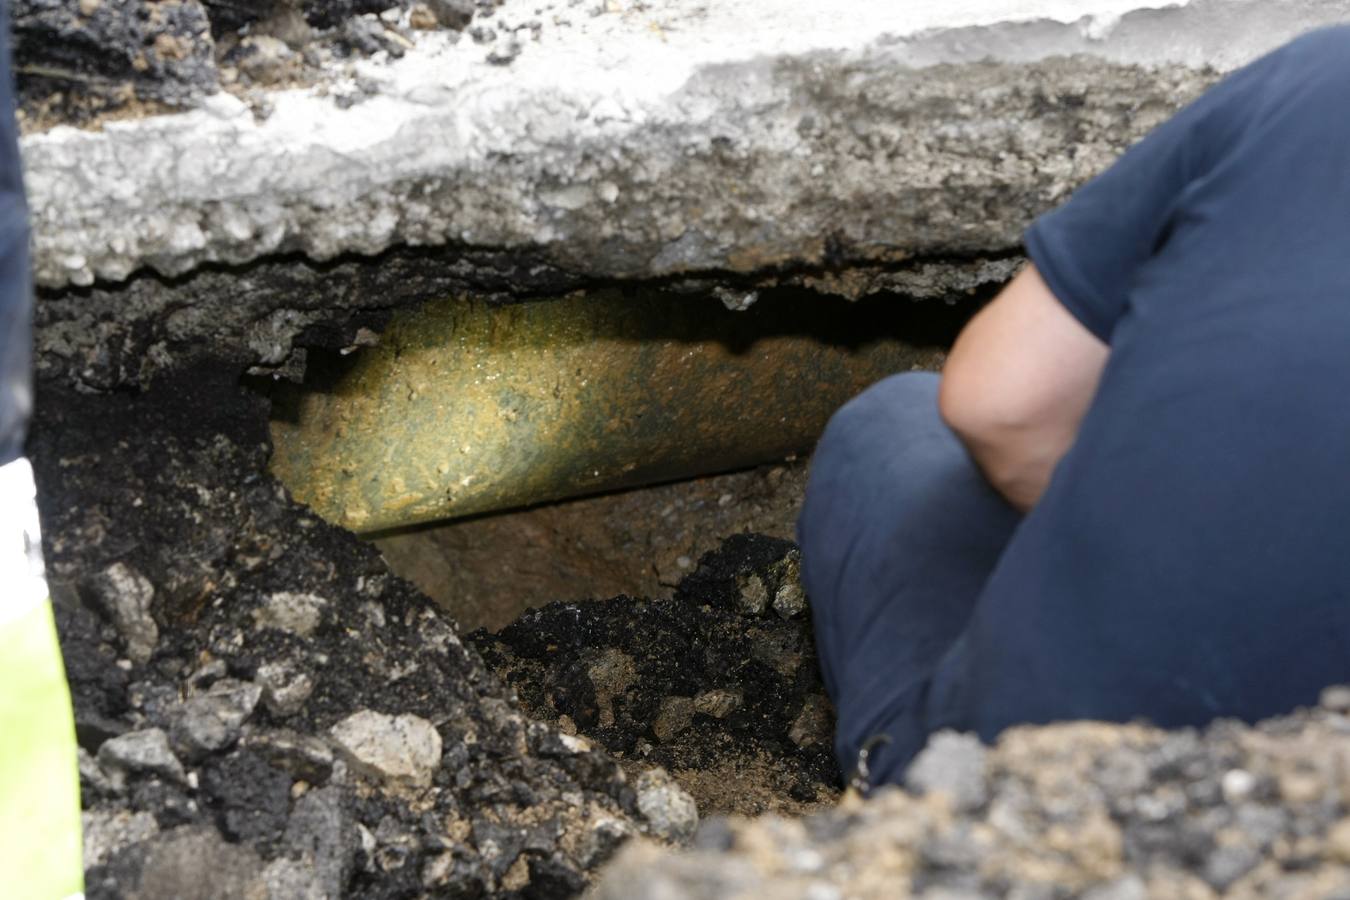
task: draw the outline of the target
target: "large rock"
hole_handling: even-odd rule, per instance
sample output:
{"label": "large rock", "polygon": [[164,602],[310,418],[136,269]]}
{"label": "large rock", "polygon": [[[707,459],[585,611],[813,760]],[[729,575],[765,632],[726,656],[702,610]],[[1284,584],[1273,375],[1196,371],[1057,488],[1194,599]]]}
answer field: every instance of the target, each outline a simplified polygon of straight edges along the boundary
{"label": "large rock", "polygon": [[652,834],[674,842],[684,842],[692,837],[698,825],[698,811],[694,800],[664,769],[656,768],[643,773],[638,779],[636,785],[638,810],[647,821]]}
{"label": "large rock", "polygon": [[82,813],[83,861],[86,869],[101,865],[115,854],[133,845],[154,837],[159,832],[159,828],[154,816],[147,812],[133,812],[123,809],[96,809]]}
{"label": "large rock", "polygon": [[171,736],[187,757],[192,758],[231,747],[238,739],[243,725],[252,714],[262,694],[262,689],[254,684],[226,678],[216,682],[205,692],[170,709]]}
{"label": "large rock", "polygon": [[286,848],[302,862],[325,897],[332,898],[342,897],[352,871],[354,855],[359,845],[358,831],[350,813],[344,806],[342,794],[338,788],[330,787],[308,792],[295,804],[284,837]]}
{"label": "large rock", "polygon": [[105,769],[124,775],[157,775],[178,783],[184,783],[187,778],[182,766],[170,747],[168,737],[162,729],[151,728],[125,734],[104,742],[98,751],[97,760]]}
{"label": "large rock", "polygon": [[144,576],[121,561],[109,566],[90,582],[89,591],[95,602],[111,620],[124,639],[127,656],[135,662],[143,663],[148,661],[153,653],[159,637],[158,627],[151,613],[155,587]]}
{"label": "large rock", "polygon": [[339,747],[361,770],[392,782],[428,787],[441,761],[442,741],[434,726],[423,718],[409,714],[395,716],[362,709],[336,724],[330,733]]}
{"label": "large rock", "polygon": [[263,865],[259,857],[250,847],[225,842],[218,832],[208,827],[183,827],[164,834],[150,846],[137,886],[121,885],[125,895],[136,900],[161,900],[172,897],[176,900],[253,900],[258,897],[273,900],[262,888]]}
{"label": "large rock", "polygon": [[[393,62],[357,62],[358,79],[374,90],[368,100],[327,87],[276,93],[265,118],[233,96],[218,93],[190,114],[109,123],[99,132],[58,129],[25,138],[23,149],[34,216],[36,278],[44,287],[122,280],[143,266],[176,276],[208,261],[241,262],[298,250],[314,260],[378,252],[396,244],[489,246],[541,252],[549,262],[596,276],[644,277],[713,270],[754,271],[785,264],[876,263],[926,254],[970,254],[1013,247],[1028,218],[1060,199],[1214,77],[1310,27],[1344,19],[1348,0],[1306,0],[1300,4],[1209,1],[1169,4],[1099,0],[1079,2],[877,4],[871,0],[678,3],[609,3],[596,16],[558,3],[551,23],[534,28],[519,57],[439,32],[416,32],[412,49]],[[536,19],[537,0],[507,0],[496,13],[491,30],[504,35]]]}

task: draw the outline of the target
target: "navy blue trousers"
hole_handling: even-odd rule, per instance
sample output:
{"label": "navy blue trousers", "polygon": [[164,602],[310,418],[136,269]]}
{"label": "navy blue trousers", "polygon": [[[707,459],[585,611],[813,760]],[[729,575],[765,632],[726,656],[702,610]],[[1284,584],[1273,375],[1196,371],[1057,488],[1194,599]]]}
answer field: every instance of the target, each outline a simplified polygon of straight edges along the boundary
{"label": "navy blue trousers", "polygon": [[[937,375],[911,372],[890,377],[865,391],[836,413],[817,447],[798,530],[822,673],[838,714],[835,750],[845,773],[854,767],[860,749],[876,734],[890,742],[870,752],[871,785],[898,781],[930,733],[945,728],[973,731],[988,742],[1009,725],[1073,719],[1149,720],[1166,727],[1203,723],[1220,714],[1253,719],[1315,700],[1318,685],[1345,679],[1345,655],[1316,644],[1317,621],[1296,625],[1301,615],[1279,598],[1256,598],[1235,608],[1230,597],[1188,594],[1184,613],[1190,623],[1212,622],[1207,633],[1177,637],[1176,604],[1139,599],[1050,598],[1016,583],[1020,555],[1039,546],[1016,540],[1023,518],[992,489],[937,412]],[[1222,702],[1222,686],[1194,683],[1197,652],[1187,647],[1203,646],[1206,671],[1249,673],[1270,687],[1259,698],[1240,704]],[[1288,653],[1283,636],[1302,634],[1308,653]],[[1263,636],[1260,642],[1242,636],[1253,629]]]}
{"label": "navy blue trousers", "polygon": [[891,743],[872,752],[873,783],[898,779],[929,733],[924,707],[936,669],[964,632],[982,588],[1021,518],[989,485],[937,412],[938,375],[908,372],[878,382],[835,413],[816,450],[797,534],[803,554],[803,581],[810,599],[822,675],[838,713],[836,752],[845,773],[851,769],[865,740],[883,733]]}

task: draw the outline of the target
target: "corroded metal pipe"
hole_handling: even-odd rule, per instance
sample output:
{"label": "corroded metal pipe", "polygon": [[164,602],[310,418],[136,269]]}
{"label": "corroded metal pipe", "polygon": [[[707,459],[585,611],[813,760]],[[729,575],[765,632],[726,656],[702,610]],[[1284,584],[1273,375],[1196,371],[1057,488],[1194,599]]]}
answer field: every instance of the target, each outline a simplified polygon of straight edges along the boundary
{"label": "corroded metal pipe", "polygon": [[731,312],[715,301],[652,291],[635,294],[609,292],[493,308],[465,297],[433,302],[392,322],[378,347],[356,355],[322,390],[311,385],[278,399],[273,421],[273,470],[297,497],[329,520],[360,532],[367,532],[757,464],[809,448],[836,407],[859,389],[893,371],[936,366],[940,352],[886,335],[895,318],[884,307],[813,299],[809,303],[762,301],[744,312]]}

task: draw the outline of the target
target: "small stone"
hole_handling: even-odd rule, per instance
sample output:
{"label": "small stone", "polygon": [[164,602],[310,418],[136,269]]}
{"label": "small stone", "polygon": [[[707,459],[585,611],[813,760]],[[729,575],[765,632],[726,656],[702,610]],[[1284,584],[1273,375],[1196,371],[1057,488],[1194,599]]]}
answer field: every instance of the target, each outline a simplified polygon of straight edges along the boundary
{"label": "small stone", "polygon": [[256,753],[273,766],[286,772],[296,779],[306,781],[313,785],[321,785],[328,781],[333,769],[334,757],[327,744],[318,738],[292,731],[280,729],[250,735],[245,741],[245,746]]}
{"label": "small stone", "polygon": [[636,834],[636,830],[629,821],[610,816],[602,816],[591,823],[581,846],[578,861],[584,868],[591,869],[607,861],[619,847]]}
{"label": "small stone", "polygon": [[190,674],[187,680],[189,688],[195,692],[204,691],[217,681],[227,676],[228,672],[228,666],[224,660],[218,658],[214,658],[205,662]]}
{"label": "small stone", "polygon": [[190,759],[197,759],[207,754],[226,749],[237,741],[243,725],[252,714],[262,693],[258,686],[235,679],[226,678],[216,682],[206,692],[184,702],[169,712],[170,732],[177,747]]}
{"label": "small stone", "polygon": [[560,742],[564,748],[574,755],[590,752],[593,748],[589,741],[585,738],[581,736],[559,733],[559,738]]}
{"label": "small stone", "polygon": [[1250,797],[1256,785],[1256,778],[1248,771],[1241,769],[1233,769],[1224,773],[1221,779],[1221,792],[1226,802],[1231,805],[1235,805]]}
{"label": "small stone", "polygon": [[307,865],[321,889],[323,896],[334,898],[344,896],[346,884],[355,867],[355,855],[360,843],[355,820],[344,804],[340,790],[334,786],[308,792],[297,801],[286,828],[284,844]]}
{"label": "small stone", "polygon": [[241,40],[234,56],[234,62],[239,72],[261,85],[275,84],[285,79],[294,65],[295,55],[283,40],[267,35],[251,35]]}
{"label": "small stone", "polygon": [[1148,892],[1145,884],[1139,876],[1131,874],[1116,879],[1106,884],[1095,887],[1083,894],[1083,900],[1147,900]]}
{"label": "small stone", "polygon": [[774,566],[778,581],[778,585],[774,593],[772,605],[776,613],[784,619],[792,619],[804,613],[808,606],[805,592],[800,583],[800,553],[794,551]]}
{"label": "small stone", "polygon": [[262,606],[252,612],[257,628],[275,628],[308,639],[320,624],[322,611],[329,604],[325,598],[310,593],[288,592],[278,592],[270,595]]}
{"label": "small stone", "polygon": [[400,58],[404,52],[402,46],[394,40],[382,22],[374,15],[352,16],[344,22],[340,34],[341,43],[362,54],[369,55],[382,51],[388,53],[391,58]]}
{"label": "small stone", "polygon": [[180,784],[185,783],[185,774],[181,764],[170,748],[167,734],[159,728],[152,728],[122,735],[107,741],[99,748],[97,755],[98,762],[106,769],[129,773],[145,773],[158,775]]}
{"label": "small stone", "polygon": [[697,712],[719,719],[723,719],[741,705],[742,697],[740,693],[735,691],[719,689],[713,689],[703,692],[694,698],[694,707]]}
{"label": "small stone", "polygon": [[368,859],[372,857],[376,850],[378,845],[377,839],[365,825],[357,822],[357,832],[360,848],[362,852]]}
{"label": "small stone", "polygon": [[409,8],[409,25],[413,28],[419,30],[434,30],[440,24],[434,12],[425,3],[416,3]]}
{"label": "small stone", "polygon": [[468,26],[474,14],[475,4],[470,0],[428,0],[427,4],[441,26],[451,29],[462,31]]}
{"label": "small stone", "polygon": [[783,619],[792,619],[802,614],[807,608],[806,596],[799,583],[794,580],[781,584],[775,593],[773,601],[773,608]]}
{"label": "small stone", "polygon": [[762,615],[768,606],[770,601],[769,591],[759,573],[749,572],[737,576],[737,585],[739,594],[738,603],[741,612],[753,616]]}
{"label": "small stone", "polygon": [[493,29],[483,26],[476,26],[468,32],[475,43],[482,44],[489,43],[496,40],[496,33]]}
{"label": "small stone", "polygon": [[307,673],[297,670],[285,663],[266,663],[258,667],[255,680],[257,685],[261,688],[263,701],[270,712],[274,715],[282,718],[292,716],[300,711],[311,694],[314,687],[313,681]]}
{"label": "small stone", "polygon": [[123,785],[120,773],[111,774],[106,771],[91,754],[82,747],[77,747],[77,765],[85,801],[90,802],[90,792],[97,794],[112,795],[121,792]]}
{"label": "small stone", "polygon": [[1327,855],[1337,862],[1343,865],[1350,865],[1350,818],[1343,818],[1330,828],[1326,839]]}
{"label": "small stone", "polygon": [[501,877],[499,885],[502,890],[516,895],[529,885],[530,879],[528,858],[521,854]]}
{"label": "small stone", "polygon": [[1314,804],[1324,797],[1324,787],[1317,773],[1292,769],[1278,773],[1277,780],[1280,796],[1286,806],[1300,806]]}
{"label": "small stone", "polygon": [[145,663],[151,658],[158,642],[158,627],[151,614],[151,607],[154,596],[154,586],[142,575],[121,561],[107,567],[94,579],[90,589],[97,603],[108,616],[124,640],[128,657],[136,663]]}
{"label": "small stone", "polygon": [[1289,825],[1290,814],[1280,808],[1248,803],[1237,807],[1235,824],[1249,843],[1259,847],[1268,847],[1279,839]]}
{"label": "small stone", "polygon": [[950,798],[953,809],[959,812],[970,812],[983,806],[987,799],[986,772],[986,749],[974,735],[958,733],[953,731],[940,731],[929,738],[928,743],[911,764],[905,775],[905,787],[918,794],[943,793]]}
{"label": "small stone", "polygon": [[81,15],[87,18],[93,16],[101,6],[101,0],[79,0],[78,8]]}
{"label": "small stone", "polygon": [[521,54],[523,47],[519,41],[512,39],[497,45],[489,52],[486,59],[489,64],[501,66],[509,64]]}
{"label": "small stone", "polygon": [[256,883],[261,890],[257,900],[328,900],[339,895],[329,893],[324,890],[315,874],[309,871],[305,862],[281,857],[267,864],[259,876]]}
{"label": "small stone", "polygon": [[664,769],[656,768],[643,773],[638,779],[636,785],[638,810],[647,821],[651,834],[672,842],[683,843],[689,841],[697,830],[698,822],[697,806],[691,796],[671,778]]}
{"label": "small stone", "polygon": [[1202,875],[1205,881],[1219,893],[1223,893],[1233,884],[1257,866],[1261,861],[1261,855],[1255,848],[1245,844],[1234,844],[1217,847],[1207,858]]}
{"label": "small stone", "polygon": [[392,781],[423,787],[429,786],[441,760],[442,744],[440,736],[429,721],[411,714],[393,716],[369,710],[361,710],[338,723],[331,729],[331,735],[339,747],[355,766],[368,773]]}
{"label": "small stone", "polygon": [[452,851],[446,851],[433,857],[424,865],[421,878],[423,887],[428,888],[436,888],[445,885],[453,874],[457,860],[456,854]]}
{"label": "small stone", "polygon": [[803,748],[829,742],[832,736],[833,726],[833,712],[828,699],[823,694],[814,694],[804,700],[802,708],[789,730],[788,737],[797,746]]}
{"label": "small stone", "polygon": [[259,881],[263,866],[255,851],[244,845],[227,843],[215,829],[209,826],[187,826],[163,833],[150,845],[140,877],[139,890],[130,896],[141,898],[173,898],[177,900],[217,900],[221,898],[258,897],[261,892]]}
{"label": "small stone", "polygon": [[153,837],[160,830],[153,815],[147,812],[133,812],[122,809],[108,810],[92,810],[82,813],[83,859],[85,870],[101,865],[114,855],[126,848]]}
{"label": "small stone", "polygon": [[695,710],[694,700],[687,697],[670,696],[664,699],[659,712],[652,726],[653,732],[660,741],[668,742],[690,726]]}

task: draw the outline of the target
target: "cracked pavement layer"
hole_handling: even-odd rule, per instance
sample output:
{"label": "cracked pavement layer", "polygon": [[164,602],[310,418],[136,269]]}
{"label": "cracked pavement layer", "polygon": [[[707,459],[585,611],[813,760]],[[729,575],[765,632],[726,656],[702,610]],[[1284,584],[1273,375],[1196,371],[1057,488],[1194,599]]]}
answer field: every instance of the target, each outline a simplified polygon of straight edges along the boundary
{"label": "cracked pavement layer", "polygon": [[613,0],[601,7],[509,0],[496,11],[491,46],[428,31],[397,61],[377,56],[338,68],[327,85],[273,92],[262,110],[219,92],[190,113],[105,123],[99,132],[57,127],[23,141],[35,236],[35,275],[43,287],[122,281],[143,268],[176,277],[210,261],[238,264],[285,252],[318,261],[405,245],[478,247],[531,252],[546,264],[600,278],[657,277],[704,271],[754,272],[782,266],[864,264],[937,254],[1003,252],[1016,245],[1021,228],[1225,71],[1309,28],[1347,18],[1347,0],[1259,3],[1248,0],[1202,0],[1159,8],[1116,0],[931,3],[878,6],[866,0],[643,4]]}

